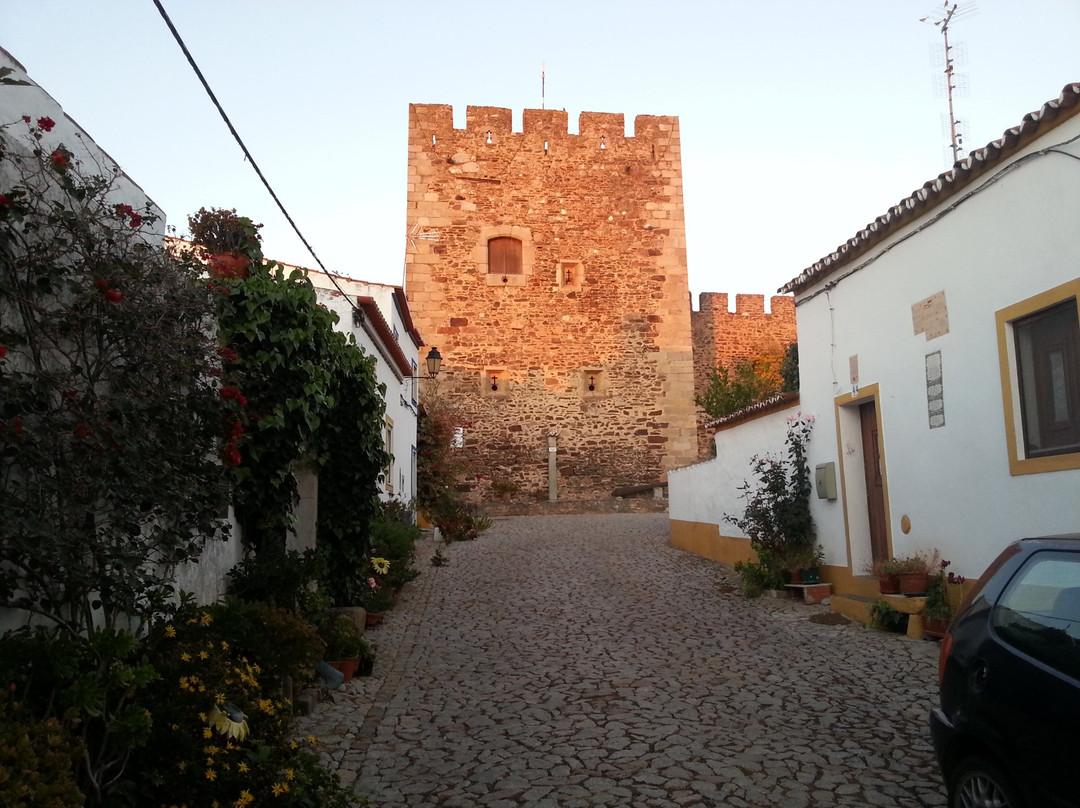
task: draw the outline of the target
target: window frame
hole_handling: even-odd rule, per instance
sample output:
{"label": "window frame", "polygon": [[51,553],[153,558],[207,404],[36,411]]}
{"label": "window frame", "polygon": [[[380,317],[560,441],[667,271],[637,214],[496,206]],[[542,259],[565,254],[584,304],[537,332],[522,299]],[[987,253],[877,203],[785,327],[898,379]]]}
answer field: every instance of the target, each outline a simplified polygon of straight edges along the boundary
{"label": "window frame", "polygon": [[1022,326],[1034,316],[1072,300],[1077,301],[1078,325],[1080,329],[1080,277],[995,312],[1006,437],[1010,472],[1012,476],[1080,468],[1080,448],[1053,453],[1028,454],[1025,443],[1024,410],[1021,400],[1020,366],[1017,351],[1016,326]]}

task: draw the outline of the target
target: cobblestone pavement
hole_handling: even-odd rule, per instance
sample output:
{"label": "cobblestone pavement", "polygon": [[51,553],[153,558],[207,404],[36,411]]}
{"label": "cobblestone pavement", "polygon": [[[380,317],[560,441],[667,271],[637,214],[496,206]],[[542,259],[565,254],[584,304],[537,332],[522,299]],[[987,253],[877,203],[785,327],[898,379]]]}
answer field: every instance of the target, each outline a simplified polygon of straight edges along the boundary
{"label": "cobblestone pavement", "polygon": [[442,548],[449,565],[435,568],[426,563],[436,547],[430,538],[419,544],[421,577],[404,589],[398,606],[369,636],[380,648],[374,676],[354,681],[334,694],[335,701],[301,722],[301,731],[321,737],[329,764],[377,806],[449,806],[593,808],[597,806],[713,806],[789,808],[808,806],[940,806],[945,804],[925,725],[936,691],[936,644],[865,629],[855,624],[832,626],[809,622],[828,609],[782,600],[744,600],[734,591],[735,575],[721,565],[669,547],[665,513],[501,518],[478,540]]}

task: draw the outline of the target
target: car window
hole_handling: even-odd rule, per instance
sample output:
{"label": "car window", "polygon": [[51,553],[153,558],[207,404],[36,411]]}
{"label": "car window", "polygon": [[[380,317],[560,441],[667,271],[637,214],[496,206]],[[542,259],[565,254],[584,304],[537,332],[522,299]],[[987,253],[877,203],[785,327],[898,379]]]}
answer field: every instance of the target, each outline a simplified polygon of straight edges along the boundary
{"label": "car window", "polygon": [[1010,581],[991,613],[991,624],[1002,640],[1048,665],[1074,678],[1080,679],[1080,553],[1042,551],[1033,554]]}

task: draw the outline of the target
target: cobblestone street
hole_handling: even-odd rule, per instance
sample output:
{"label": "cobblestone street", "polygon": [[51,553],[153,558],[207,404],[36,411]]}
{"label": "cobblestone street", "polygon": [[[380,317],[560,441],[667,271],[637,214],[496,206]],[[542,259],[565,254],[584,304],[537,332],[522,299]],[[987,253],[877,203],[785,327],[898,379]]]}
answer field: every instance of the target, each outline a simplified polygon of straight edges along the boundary
{"label": "cobblestone street", "polygon": [[925,725],[936,693],[937,644],[865,629],[857,624],[825,625],[809,621],[828,608],[772,599],[745,600],[735,591],[736,575],[720,565],[668,546],[666,513],[500,518],[479,540],[440,548],[449,564],[432,568],[433,540],[418,545],[419,578],[404,589],[397,608],[367,636],[380,648],[374,676],[353,681],[299,725],[302,733],[317,735],[332,766],[377,806],[559,806],[711,806],[797,808],[804,806],[942,806],[945,802]]}

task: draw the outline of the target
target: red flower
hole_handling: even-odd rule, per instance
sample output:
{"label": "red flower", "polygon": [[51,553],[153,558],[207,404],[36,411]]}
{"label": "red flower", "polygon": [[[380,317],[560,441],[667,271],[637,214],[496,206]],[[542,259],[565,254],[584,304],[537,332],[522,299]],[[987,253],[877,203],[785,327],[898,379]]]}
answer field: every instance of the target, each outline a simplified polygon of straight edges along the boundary
{"label": "red flower", "polygon": [[105,293],[105,298],[111,302],[116,303],[120,302],[123,298],[122,294],[116,289],[108,289]]}
{"label": "red flower", "polygon": [[24,122],[29,124],[31,121],[31,116],[27,115],[23,115],[22,118]]}
{"label": "red flower", "polygon": [[103,292],[107,288],[108,284],[106,280],[102,279],[98,279],[94,281],[95,287]]}
{"label": "red flower", "polygon": [[73,434],[78,438],[85,439],[93,435],[92,433],[86,425],[80,422],[76,426],[73,431]]}
{"label": "red flower", "polygon": [[234,466],[240,465],[242,458],[238,449],[234,446],[230,446],[224,453],[224,459],[229,465]]}
{"label": "red flower", "polygon": [[39,127],[46,132],[50,132],[53,128],[55,126],[55,122],[49,117],[45,116],[38,119],[37,123]]}
{"label": "red flower", "polygon": [[224,359],[231,362],[235,362],[239,360],[238,355],[232,350],[226,347],[222,347],[217,350],[217,354]]}
{"label": "red flower", "polygon": [[17,417],[11,420],[11,426],[12,430],[15,435],[20,436],[24,433],[23,419],[21,417]]}
{"label": "red flower", "polygon": [[143,217],[138,213],[132,213],[130,219],[130,226],[133,228],[137,228],[141,226],[143,222]]}
{"label": "red flower", "polygon": [[61,169],[65,167],[68,163],[68,159],[63,152],[59,150],[55,150],[50,157],[54,168]]}
{"label": "red flower", "polygon": [[0,206],[9,206],[13,203],[11,199],[4,194],[0,194]]}
{"label": "red flower", "polygon": [[225,386],[220,389],[219,393],[222,399],[227,400],[235,400],[242,406],[247,406],[247,400],[237,388],[232,386]]}
{"label": "red flower", "polygon": [[2,359],[6,357],[7,353],[7,349],[6,345],[4,345],[0,344],[0,359]]}

